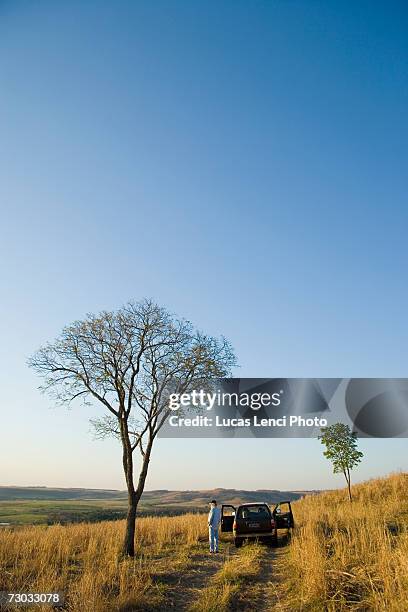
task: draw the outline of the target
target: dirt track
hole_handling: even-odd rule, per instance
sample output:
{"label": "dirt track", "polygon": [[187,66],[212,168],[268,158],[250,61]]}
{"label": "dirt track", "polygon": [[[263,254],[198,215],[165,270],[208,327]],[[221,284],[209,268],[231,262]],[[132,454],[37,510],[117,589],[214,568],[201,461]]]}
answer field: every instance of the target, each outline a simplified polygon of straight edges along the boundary
{"label": "dirt track", "polygon": [[288,541],[286,536],[280,538],[278,548],[272,548],[266,547],[265,554],[262,560],[261,569],[254,581],[241,590],[238,598],[232,602],[231,611],[238,612],[247,612],[255,610],[260,612],[264,612],[283,609],[280,603],[279,591],[281,583],[281,574],[280,570],[286,554]]}
{"label": "dirt track", "polygon": [[[287,551],[287,539],[284,537],[279,540],[279,545],[276,549],[265,545],[263,552],[260,571],[253,579],[243,585],[237,596],[233,598],[229,609],[233,612],[247,612],[256,610],[262,612],[273,610],[281,610],[279,594],[280,574],[280,569]],[[189,565],[178,577],[167,584],[167,608],[179,611],[187,611],[191,605],[199,596],[199,592],[209,585],[212,578],[222,567],[224,563],[239,553],[231,542],[220,544],[221,553],[217,554],[209,554],[204,544],[199,552],[193,554]]]}

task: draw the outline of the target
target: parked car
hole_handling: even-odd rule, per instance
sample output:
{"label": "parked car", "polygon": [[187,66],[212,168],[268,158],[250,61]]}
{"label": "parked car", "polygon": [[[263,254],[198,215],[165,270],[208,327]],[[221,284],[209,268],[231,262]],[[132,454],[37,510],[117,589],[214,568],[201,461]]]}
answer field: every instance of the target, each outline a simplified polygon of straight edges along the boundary
{"label": "parked car", "polygon": [[290,501],[282,501],[277,504],[272,511],[267,503],[246,503],[236,507],[230,504],[223,504],[221,512],[221,532],[228,533],[233,533],[235,546],[240,547],[245,539],[256,539],[268,541],[276,546],[278,538],[278,529],[286,528],[287,529],[293,528],[294,522]]}

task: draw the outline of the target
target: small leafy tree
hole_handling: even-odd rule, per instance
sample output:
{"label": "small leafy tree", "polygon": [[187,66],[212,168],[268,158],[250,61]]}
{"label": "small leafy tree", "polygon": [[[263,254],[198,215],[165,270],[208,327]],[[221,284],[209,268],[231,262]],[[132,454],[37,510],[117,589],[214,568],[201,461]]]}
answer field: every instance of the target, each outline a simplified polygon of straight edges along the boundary
{"label": "small leafy tree", "polygon": [[333,463],[333,473],[343,473],[347,483],[349,497],[350,503],[352,500],[350,471],[360,463],[363,453],[357,449],[357,434],[351,430],[348,425],[340,423],[336,423],[327,427],[321,429],[322,435],[318,437],[326,448],[323,454]]}

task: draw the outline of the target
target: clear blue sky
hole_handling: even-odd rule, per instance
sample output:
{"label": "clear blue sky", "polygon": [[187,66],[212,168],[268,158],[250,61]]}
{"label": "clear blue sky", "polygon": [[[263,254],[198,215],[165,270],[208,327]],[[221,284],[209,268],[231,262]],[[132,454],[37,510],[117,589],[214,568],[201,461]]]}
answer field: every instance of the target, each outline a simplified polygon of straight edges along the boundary
{"label": "clear blue sky", "polygon": [[[213,334],[225,334],[234,344],[241,366],[238,376],[293,376],[407,376],[407,179],[408,7],[405,1],[212,1],[198,2],[4,1],[0,5],[0,94],[1,314],[1,413],[0,484],[80,486],[123,488],[119,449],[114,441],[92,442],[86,410],[53,409],[51,401],[37,392],[38,379],[26,368],[26,358],[45,341],[55,338],[63,325],[88,313],[117,307],[128,300],[149,296]],[[158,440],[147,488],[245,487],[250,488],[314,488],[340,485],[342,480],[332,476],[317,441],[267,440]],[[408,440],[371,440],[360,443],[367,457],[356,473],[357,480],[408,467]]]}

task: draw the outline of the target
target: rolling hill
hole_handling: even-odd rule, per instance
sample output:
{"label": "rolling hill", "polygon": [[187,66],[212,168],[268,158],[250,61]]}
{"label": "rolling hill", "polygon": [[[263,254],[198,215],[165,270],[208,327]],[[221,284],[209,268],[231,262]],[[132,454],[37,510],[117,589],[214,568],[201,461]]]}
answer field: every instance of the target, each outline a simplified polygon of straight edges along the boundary
{"label": "rolling hill", "polygon": [[[127,495],[125,491],[102,489],[36,487],[0,487],[0,523],[18,524],[63,523],[86,521],[96,521],[122,518],[126,515]],[[140,514],[174,515],[192,511],[206,512],[209,499],[215,498],[221,503],[237,504],[252,501],[264,501],[272,505],[283,499],[293,501],[313,491],[246,490],[226,489],[219,488],[210,490],[200,490],[178,491],[162,490],[144,491],[140,505]]]}

